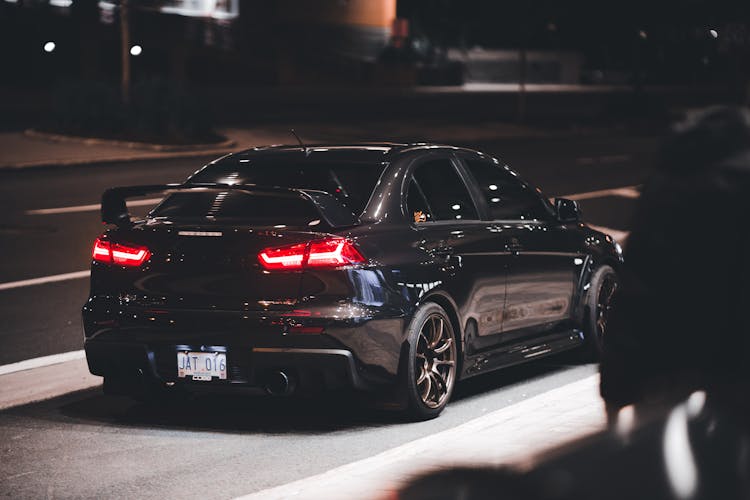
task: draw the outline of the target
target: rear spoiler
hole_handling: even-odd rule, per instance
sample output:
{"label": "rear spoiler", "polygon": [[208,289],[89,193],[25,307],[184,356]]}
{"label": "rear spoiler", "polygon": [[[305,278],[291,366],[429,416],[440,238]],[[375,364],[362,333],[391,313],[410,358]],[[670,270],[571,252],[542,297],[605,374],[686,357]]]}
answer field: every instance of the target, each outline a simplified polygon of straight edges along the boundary
{"label": "rear spoiler", "polygon": [[236,185],[212,183],[190,183],[184,184],[143,185],[109,188],[102,194],[101,213],[103,222],[125,228],[132,226],[131,218],[126,203],[126,199],[157,193],[167,194],[177,192],[202,191],[209,190],[232,191],[238,191],[250,194],[259,193],[283,196],[301,197],[311,202],[328,225],[333,228],[352,226],[359,223],[359,219],[337,199],[329,193],[323,191],[251,185]]}

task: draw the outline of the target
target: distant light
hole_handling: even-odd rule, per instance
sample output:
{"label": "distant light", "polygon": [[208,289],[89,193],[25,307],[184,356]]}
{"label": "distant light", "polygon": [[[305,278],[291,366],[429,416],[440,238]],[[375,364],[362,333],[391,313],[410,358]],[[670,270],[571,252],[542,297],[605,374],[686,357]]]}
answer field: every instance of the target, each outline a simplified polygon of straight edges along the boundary
{"label": "distant light", "polygon": [[54,51],[56,47],[56,46],[55,42],[51,41],[49,41],[44,44],[43,49],[45,52],[50,53]]}
{"label": "distant light", "polygon": [[130,54],[133,56],[139,56],[142,52],[142,47],[139,45],[133,45],[130,50]]}
{"label": "distant light", "polygon": [[713,38],[715,39],[718,38],[718,32],[714,29],[710,29],[709,31],[709,35]]}
{"label": "distant light", "polygon": [[462,207],[458,204],[454,204],[453,206],[452,204],[452,209],[454,210],[458,210]]}
{"label": "distant light", "polygon": [[627,405],[619,410],[617,415],[615,428],[617,433],[622,437],[626,437],[634,428],[636,420],[635,410],[633,405]]}
{"label": "distant light", "polygon": [[689,417],[697,417],[702,411],[705,405],[707,397],[705,391],[694,391],[689,397],[686,403],[686,407]]}
{"label": "distant light", "polygon": [[493,191],[497,190],[498,189],[497,185],[491,184],[490,186],[489,184],[489,189]]}
{"label": "distant light", "polygon": [[491,199],[491,202],[496,203],[500,202],[500,198],[495,197]]}
{"label": "distant light", "polygon": [[688,426],[689,422],[688,410],[684,404],[674,408],[670,413],[665,426],[662,441],[662,450],[667,479],[674,495],[678,498],[686,499],[694,496],[698,486],[698,471],[691,443]]}
{"label": "distant light", "polygon": [[638,34],[640,38],[645,40],[646,39],[648,38],[648,35],[646,31],[642,30],[640,30]]}

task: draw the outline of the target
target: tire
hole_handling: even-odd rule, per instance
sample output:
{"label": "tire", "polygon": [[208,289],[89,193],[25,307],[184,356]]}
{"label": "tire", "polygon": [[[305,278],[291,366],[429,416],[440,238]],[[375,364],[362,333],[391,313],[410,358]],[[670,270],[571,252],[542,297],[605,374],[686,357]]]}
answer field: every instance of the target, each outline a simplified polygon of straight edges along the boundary
{"label": "tire", "polygon": [[583,323],[586,358],[591,361],[600,361],[602,353],[604,336],[606,335],[607,327],[612,300],[619,286],[619,280],[613,268],[607,265],[601,265],[593,274],[590,287],[586,297],[585,314]]}
{"label": "tire", "polygon": [[457,355],[458,351],[456,336],[447,314],[443,308],[434,303],[425,303],[416,312],[407,330],[407,345],[402,352],[399,374],[398,390],[404,397],[406,415],[412,420],[427,420],[437,417],[443,410],[450,399],[456,382],[458,362]]}

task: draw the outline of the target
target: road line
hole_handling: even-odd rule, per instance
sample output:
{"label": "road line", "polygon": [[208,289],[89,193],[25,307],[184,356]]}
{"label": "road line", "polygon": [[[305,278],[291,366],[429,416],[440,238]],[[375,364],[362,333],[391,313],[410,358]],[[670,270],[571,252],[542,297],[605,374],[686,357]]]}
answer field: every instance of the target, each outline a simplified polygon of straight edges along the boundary
{"label": "road line", "polygon": [[[25,211],[27,215],[44,215],[70,213],[80,212],[95,211],[100,210],[100,204],[91,204],[85,205],[64,207],[37,209]],[[148,206],[155,205],[164,198],[149,198],[151,199],[136,200],[127,202],[128,207],[143,206]]]}
{"label": "road line", "polygon": [[15,372],[33,369],[62,363],[74,360],[83,359],[85,356],[85,350],[78,350],[64,353],[51,355],[29,359],[18,362],[0,366],[0,376]]}
{"label": "road line", "polygon": [[609,155],[593,156],[579,157],[575,159],[575,163],[579,165],[593,165],[598,163],[605,164],[618,163],[622,163],[628,161],[632,158],[630,155],[622,154],[620,155]]}
{"label": "road line", "polygon": [[612,196],[622,197],[634,199],[640,197],[640,191],[638,190],[639,186],[627,186],[625,187],[607,189],[561,196],[560,198],[565,198],[573,200],[584,200],[588,199]]}
{"label": "road line", "polygon": [[77,279],[86,278],[90,276],[90,270],[86,270],[84,271],[80,271],[36,278],[4,283],[0,283],[0,291],[5,290],[30,286],[38,285],[55,282]]}

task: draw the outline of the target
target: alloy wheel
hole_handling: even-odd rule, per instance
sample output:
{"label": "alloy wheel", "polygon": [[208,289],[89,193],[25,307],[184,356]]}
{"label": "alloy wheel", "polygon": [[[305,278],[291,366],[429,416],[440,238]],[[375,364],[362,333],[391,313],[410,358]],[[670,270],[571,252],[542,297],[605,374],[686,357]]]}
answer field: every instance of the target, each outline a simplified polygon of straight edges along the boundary
{"label": "alloy wheel", "polygon": [[430,408],[438,408],[444,403],[450,392],[455,379],[456,365],[456,348],[455,341],[450,328],[446,326],[444,317],[439,314],[431,314],[425,321],[420,329],[415,360],[415,371],[417,391],[423,403]]}
{"label": "alloy wheel", "polygon": [[596,314],[596,323],[597,335],[600,339],[604,336],[607,326],[612,300],[618,286],[616,278],[611,275],[607,275],[601,285],[597,299]]}

